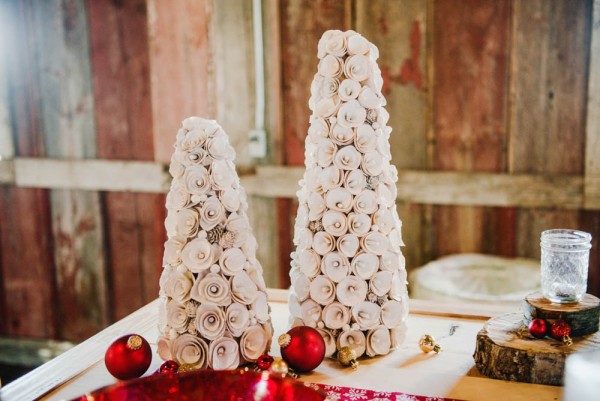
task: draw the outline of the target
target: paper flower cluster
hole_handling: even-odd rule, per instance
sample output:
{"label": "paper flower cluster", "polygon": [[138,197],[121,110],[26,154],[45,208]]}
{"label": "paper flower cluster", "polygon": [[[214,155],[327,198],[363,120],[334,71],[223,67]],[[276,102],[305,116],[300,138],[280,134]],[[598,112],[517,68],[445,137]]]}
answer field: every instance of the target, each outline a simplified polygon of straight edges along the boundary
{"label": "paper flower cluster", "polygon": [[159,328],[158,353],[163,360],[173,359],[180,364],[187,364],[194,368],[233,369],[246,362],[251,362],[270,349],[272,331],[262,268],[255,256],[257,245],[248,220],[246,194],[239,181],[233,161],[235,154],[224,131],[215,121],[194,117],[185,119],[178,134],[169,170],[173,178],[167,201],[168,213],[165,222],[168,237],[164,249],[163,271],[160,279]]}
{"label": "paper flower cluster", "polygon": [[318,45],[318,71],[312,83],[309,104],[312,113],[305,145],[305,175],[300,182],[299,207],[295,225],[294,242],[297,248],[292,254],[290,305],[292,324],[315,326],[325,339],[328,356],[333,356],[340,347],[351,346],[359,357],[386,354],[404,340],[408,307],[405,263],[402,253],[401,222],[395,208],[397,171],[390,163],[391,157],[389,139],[391,128],[387,126],[389,115],[384,108],[386,101],[381,91],[383,82],[376,60],[378,56],[377,48],[356,32],[331,30],[324,33]]}

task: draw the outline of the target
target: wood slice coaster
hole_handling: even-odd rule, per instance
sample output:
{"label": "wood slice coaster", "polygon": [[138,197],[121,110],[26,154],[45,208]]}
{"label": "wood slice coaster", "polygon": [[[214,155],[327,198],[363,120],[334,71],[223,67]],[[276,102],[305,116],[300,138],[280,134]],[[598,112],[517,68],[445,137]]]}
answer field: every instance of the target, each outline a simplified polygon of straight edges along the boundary
{"label": "wood slice coaster", "polygon": [[541,318],[551,323],[557,320],[564,320],[571,326],[571,337],[575,337],[594,333],[598,331],[600,322],[600,299],[590,294],[585,294],[580,303],[564,304],[559,304],[553,303],[543,296],[540,292],[536,292],[527,296],[523,302],[524,321],[527,326],[533,318]]}
{"label": "wood slice coaster", "polygon": [[474,359],[477,367],[486,376],[497,379],[551,385],[562,385],[565,359],[569,354],[580,351],[600,350],[600,332],[577,338],[573,338],[573,343],[570,347],[560,341],[552,339],[537,339],[530,335],[524,324],[521,313],[512,313],[493,318],[486,322],[483,328],[477,335]]}

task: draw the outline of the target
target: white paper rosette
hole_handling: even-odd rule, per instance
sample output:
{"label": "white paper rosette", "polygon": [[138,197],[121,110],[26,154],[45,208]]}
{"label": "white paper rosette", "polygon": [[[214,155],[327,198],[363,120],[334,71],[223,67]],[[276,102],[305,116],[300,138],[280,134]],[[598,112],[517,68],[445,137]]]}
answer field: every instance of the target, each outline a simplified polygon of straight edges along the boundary
{"label": "white paper rosette", "polygon": [[312,249],[308,250],[306,249],[301,251],[299,262],[299,267],[303,274],[309,278],[316,276],[320,270],[321,258],[315,250]]}
{"label": "white paper rosette", "polygon": [[350,232],[358,237],[361,237],[365,235],[370,231],[371,227],[371,218],[368,214],[364,213],[350,213],[348,216],[348,227]]}
{"label": "white paper rosette", "polygon": [[[344,188],[336,188],[329,191],[326,196],[325,204],[328,209],[346,213],[352,209],[353,205],[353,197],[351,192]],[[325,209],[323,207],[323,212]]]}
{"label": "white paper rosette", "polygon": [[[405,321],[408,310],[405,263],[400,249],[403,245],[400,220],[395,208],[398,174],[397,170],[391,163],[389,113],[385,110],[386,100],[382,93],[383,79],[376,61],[379,56],[377,47],[354,31],[331,30],[324,33],[318,45],[318,70],[311,85],[309,104],[312,114],[305,144],[305,174],[300,182],[298,214],[294,226],[294,243],[297,249],[292,254],[290,305],[290,322],[294,325],[308,325],[317,328],[325,340],[327,356],[333,356],[341,346],[352,346],[358,355],[372,356],[386,354],[403,340],[406,329]],[[174,174],[180,174],[179,167],[175,165]],[[176,203],[185,204],[186,199],[178,199]]]}
{"label": "white paper rosette", "polygon": [[210,273],[195,281],[191,291],[191,298],[202,304],[212,304],[222,306],[227,306],[231,304],[232,300],[228,281],[220,274],[214,273]]}
{"label": "white paper rosette", "polygon": [[358,330],[351,330],[347,331],[343,331],[339,336],[338,339],[338,349],[343,347],[350,346],[355,352],[357,357],[361,356],[365,353],[366,347],[366,339],[365,335],[362,331]]}
{"label": "white paper rosette", "polygon": [[309,291],[311,299],[322,305],[327,305],[331,303],[335,298],[335,285],[331,279],[327,276],[323,275],[319,275],[311,281]]}
{"label": "white paper rosette", "polygon": [[202,338],[189,334],[183,334],[175,338],[171,343],[171,347],[170,351],[172,358],[182,364],[187,364],[198,369],[202,369],[207,367],[208,357],[208,345]]}
{"label": "white paper rosette", "polygon": [[390,330],[385,326],[380,325],[369,331],[366,338],[366,354],[369,356],[384,355],[388,353],[392,347],[391,337],[390,334]]}
{"label": "white paper rosette", "polygon": [[347,306],[353,306],[357,304],[366,298],[368,287],[367,282],[355,276],[348,276],[340,282],[337,286],[337,299],[343,304]]}
{"label": "white paper rosette", "polygon": [[[272,333],[265,284],[260,263],[256,257],[257,242],[252,233],[246,212],[248,207],[245,191],[240,185],[233,161],[235,153],[226,134],[215,121],[191,117],[183,121],[181,129],[177,132],[175,150],[172,156],[169,171],[173,179],[167,198],[167,214],[165,225],[168,237],[166,242],[160,281],[158,354],[164,359],[172,359],[181,364],[188,364],[196,368],[233,369],[269,351]],[[340,105],[337,90],[339,82],[324,79],[320,95],[327,95],[333,103],[328,115],[335,115]],[[314,137],[328,138],[329,133],[329,121],[316,119],[313,125]],[[297,243],[312,251],[312,232],[306,228],[305,235],[298,238]],[[308,209],[305,204],[306,213],[296,222],[299,228],[308,224]],[[320,255],[317,259],[315,270],[320,270]],[[328,161],[333,164],[333,152]],[[331,153],[336,150],[332,143]]]}
{"label": "white paper rosette", "polygon": [[250,321],[250,314],[248,309],[245,305],[237,303],[233,303],[227,308],[226,315],[227,328],[233,336],[238,337],[242,335],[244,331],[248,328]]}
{"label": "white paper rosette", "polygon": [[352,195],[357,195],[365,188],[366,184],[366,178],[364,174],[359,170],[352,170],[347,172],[344,179],[344,186]]}
{"label": "white paper rosette", "polygon": [[322,259],[321,265],[321,269],[324,275],[329,278],[332,282],[338,283],[346,277],[348,276],[350,266],[347,258],[341,254],[337,252],[330,252],[325,255]]}
{"label": "white paper rosette", "polygon": [[194,283],[194,278],[190,271],[181,272],[179,271],[173,271],[170,273],[166,274],[164,283],[162,287],[165,295],[180,303],[183,303],[190,300],[191,296],[191,290]]}
{"label": "white paper rosette", "polygon": [[367,301],[363,301],[352,307],[352,313],[353,321],[357,323],[360,329],[363,330],[374,328],[376,326],[380,323],[381,313],[381,309],[379,305],[375,303]]}
{"label": "white paper rosette", "polygon": [[332,165],[323,169],[319,177],[317,178],[323,191],[327,191],[341,186],[343,182],[344,178],[344,171],[340,169],[336,165]]}
{"label": "white paper rosette", "polygon": [[198,273],[209,268],[214,261],[214,255],[213,248],[209,242],[204,238],[197,238],[187,243],[182,252],[182,260],[185,266],[193,273]]}
{"label": "white paper rosette", "polygon": [[339,302],[332,302],[323,308],[322,315],[323,321],[328,328],[333,329],[341,329],[345,326],[349,324],[351,315],[347,307]]}
{"label": "white paper rosette", "polygon": [[217,370],[231,370],[237,368],[239,364],[239,347],[237,342],[231,337],[222,337],[210,343],[208,354],[208,363],[210,368]]}
{"label": "white paper rosette", "polygon": [[320,333],[324,340],[325,344],[325,357],[332,357],[335,353],[337,350],[336,344],[336,340],[331,332],[320,328],[316,328],[316,330]]}
{"label": "white paper rosette", "polygon": [[264,328],[259,325],[248,327],[240,339],[240,349],[242,357],[247,361],[253,362],[260,356],[268,351],[271,340],[271,335],[263,329]]}
{"label": "white paper rosette", "polygon": [[360,92],[361,88],[361,84],[353,79],[346,79],[342,81],[339,87],[339,95],[341,100],[345,101],[349,101],[357,98]]}

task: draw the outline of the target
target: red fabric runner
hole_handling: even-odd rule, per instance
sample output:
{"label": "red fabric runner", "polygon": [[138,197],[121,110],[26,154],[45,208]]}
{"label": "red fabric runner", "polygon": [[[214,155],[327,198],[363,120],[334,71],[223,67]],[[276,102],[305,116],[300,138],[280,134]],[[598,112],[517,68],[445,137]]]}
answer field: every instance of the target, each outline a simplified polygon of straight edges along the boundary
{"label": "red fabric runner", "polygon": [[355,388],[322,384],[311,383],[312,386],[321,390],[327,393],[331,401],[460,401],[458,400],[439,397],[433,397],[413,395],[397,392],[386,392]]}

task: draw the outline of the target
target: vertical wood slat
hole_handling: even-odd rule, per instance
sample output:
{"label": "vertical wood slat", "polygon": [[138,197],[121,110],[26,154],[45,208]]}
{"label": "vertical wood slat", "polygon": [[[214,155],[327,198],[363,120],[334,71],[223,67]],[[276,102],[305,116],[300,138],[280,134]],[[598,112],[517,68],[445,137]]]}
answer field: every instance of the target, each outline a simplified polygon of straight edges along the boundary
{"label": "vertical wood slat", "polygon": [[[390,139],[392,158],[391,162],[400,169],[428,169],[430,162],[427,153],[427,106],[428,87],[426,38],[431,27],[427,26],[428,3],[420,0],[384,1],[356,0],[356,5],[354,29],[376,45],[380,52],[380,57],[377,61],[384,80],[383,91],[387,101],[386,109],[390,114],[389,126],[393,129]],[[432,258],[431,233],[430,223],[427,219],[430,206],[402,203],[396,206],[403,223],[403,238],[406,245],[403,251],[409,269],[424,264]]]}
{"label": "vertical wood slat", "polygon": [[[33,13],[33,30],[40,88],[40,110],[47,156],[67,158],[94,158],[96,154],[93,102],[86,3],[54,0],[30,5]],[[57,271],[58,310],[61,316],[69,317],[60,322],[60,338],[72,340],[81,340],[95,333],[108,324],[107,313],[105,263],[103,251],[103,231],[98,193],[82,191],[52,190],[50,194],[53,233]]]}
{"label": "vertical wood slat", "polygon": [[[54,267],[48,190],[0,187],[0,322],[0,334],[10,336],[48,338],[57,337],[59,331],[57,325],[57,313],[53,306],[56,301]],[[1,128],[7,137],[6,144],[14,137],[15,153],[20,156],[42,156],[44,151],[40,133],[37,99],[39,94],[36,86],[35,73],[35,58],[30,45],[32,38],[29,33],[32,27],[31,8],[23,2],[3,2],[0,6],[4,17],[2,42],[4,51],[12,56],[2,58],[5,87],[5,97],[0,101],[6,105],[7,114]]]}
{"label": "vertical wood slat", "polygon": [[[211,4],[211,21],[210,34],[213,39],[211,45],[213,66],[211,79],[215,88],[215,116],[229,136],[231,144],[236,150],[235,164],[240,172],[246,170],[252,165],[262,161],[251,158],[248,151],[249,134],[255,124],[255,88],[253,2],[244,0],[217,1],[213,0]],[[249,206],[248,214],[253,232],[258,242],[257,257],[263,267],[263,275],[268,286],[278,286],[278,279],[276,219],[272,218],[275,200],[261,197],[249,197]],[[267,29],[263,36],[266,41],[272,40]],[[265,46],[266,54],[276,50]],[[270,74],[271,79],[277,80],[276,75]],[[269,23],[263,18],[263,27]],[[271,1],[269,7],[275,7]],[[234,46],[237,51],[230,51]],[[272,131],[267,133],[273,135]]]}
{"label": "vertical wood slat", "polygon": [[584,201],[587,207],[592,207],[598,210],[588,211],[582,211],[580,215],[581,226],[583,230],[592,233],[593,240],[590,256],[590,266],[588,284],[588,289],[596,295],[600,295],[600,210],[600,163],[598,156],[600,152],[600,115],[598,111],[600,107],[600,0],[594,0],[590,33],[591,37],[590,43],[587,111],[586,132],[586,138],[584,196]]}
{"label": "vertical wood slat", "polygon": [[159,0],[147,0],[150,56],[151,92],[154,138],[154,159],[160,162],[169,163],[172,154],[175,135],[182,121],[185,116],[197,115],[205,117],[214,116],[214,96],[209,87],[209,78],[212,74],[210,62],[211,58],[209,30],[211,16],[207,4],[211,0],[181,0],[174,2],[167,2]]}
{"label": "vertical wood slat", "polygon": [[215,105],[216,110],[215,117],[228,135],[232,145],[236,150],[235,164],[239,167],[248,166],[254,163],[248,152],[248,141],[250,131],[254,128],[255,102],[254,34],[253,36],[252,1],[238,0],[230,0],[225,2],[213,0],[211,19],[211,46],[214,50],[212,56],[213,72],[210,78],[214,83],[216,92]]}
{"label": "vertical wood slat", "polygon": [[[511,82],[509,169],[510,173],[571,174],[583,174],[583,154],[585,139],[585,116],[588,52],[589,18],[591,1],[574,1],[563,0],[549,2],[539,0],[535,1],[515,1],[514,13]],[[539,258],[539,239],[541,231],[553,228],[576,228],[581,226],[579,213],[575,211],[540,209],[518,209],[518,233],[517,246],[519,255]]]}
{"label": "vertical wood slat", "polygon": [[[264,53],[263,62],[265,69],[265,128],[267,135],[267,154],[264,159],[256,160],[256,164],[282,164],[284,158],[282,83],[280,9],[279,1],[262,0],[263,42]],[[280,266],[279,245],[282,241],[277,232],[279,218],[273,217],[277,210],[277,199],[254,196],[249,196],[250,209],[249,216],[258,244],[257,257],[263,267],[266,285],[270,287],[280,287],[279,273],[283,270],[287,271],[286,266]]]}
{"label": "vertical wood slat", "polygon": [[597,112],[600,110],[600,0],[594,0],[593,7],[591,29],[590,51],[589,58],[589,74],[587,91],[588,95],[587,108],[586,135],[585,168],[585,186],[584,201],[586,206],[591,208],[600,209],[600,160],[597,155],[600,155],[600,113]]}
{"label": "vertical wood slat", "polygon": [[[507,93],[506,82],[511,10],[511,3],[507,1],[488,2],[439,0],[434,3],[433,16],[433,121],[435,137],[434,167],[441,170],[478,171],[502,171],[504,167],[506,134],[506,106]],[[513,254],[515,249],[507,249],[506,245],[515,244],[509,237],[514,236],[514,224],[495,215],[503,212],[493,208],[438,206],[434,211],[437,234],[437,251],[439,255],[461,252],[479,252]],[[493,239],[500,236],[509,238],[501,245]],[[484,235],[491,232],[496,234],[491,237]]]}
{"label": "vertical wood slat", "polygon": [[[283,122],[284,130],[284,164],[289,165],[304,165],[304,141],[308,131],[310,112],[308,105],[311,82],[317,70],[317,45],[322,33],[329,29],[348,30],[351,26],[351,1],[320,0],[316,1],[302,0],[297,1],[283,0],[280,4],[281,41]],[[290,262],[290,254],[293,249],[292,239],[293,225],[297,210],[297,202],[290,199],[276,199],[277,206],[279,249],[280,287],[288,287],[290,283],[288,273]]]}
{"label": "vertical wood slat", "polygon": [[[98,157],[106,159],[153,160],[154,154],[152,110],[150,92],[150,65],[147,26],[147,12],[145,0],[134,0],[121,3],[88,1],[94,89]],[[109,287],[112,320],[120,319],[157,297],[165,231],[163,224],[165,216],[164,205],[165,195],[118,192],[103,193],[107,257],[110,274]]]}

